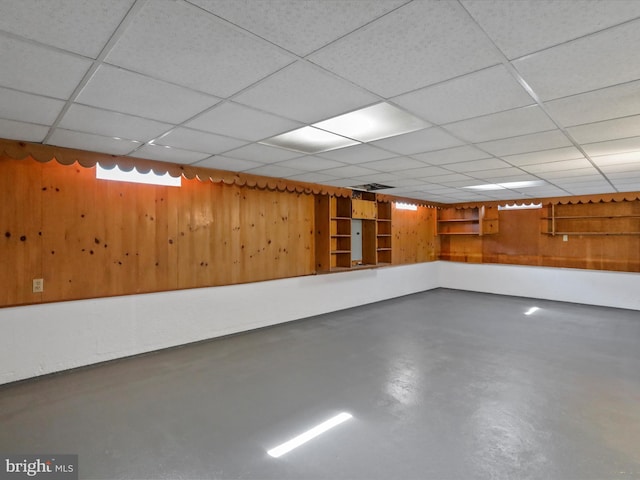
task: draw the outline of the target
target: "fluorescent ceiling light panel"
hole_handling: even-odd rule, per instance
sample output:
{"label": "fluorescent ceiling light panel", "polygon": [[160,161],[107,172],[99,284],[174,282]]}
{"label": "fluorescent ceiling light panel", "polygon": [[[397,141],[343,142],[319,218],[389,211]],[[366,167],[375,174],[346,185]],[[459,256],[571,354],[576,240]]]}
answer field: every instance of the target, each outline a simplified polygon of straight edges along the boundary
{"label": "fluorescent ceiling light panel", "polygon": [[532,181],[527,181],[511,182],[496,184],[485,184],[479,185],[462,187],[467,189],[483,191],[495,190],[510,189],[517,189],[534,187],[543,185],[547,182],[540,180],[536,180]]}
{"label": "fluorescent ceiling light panel", "polygon": [[403,210],[417,211],[417,205],[408,204],[406,203],[402,203],[396,202],[395,205],[396,209]]}
{"label": "fluorescent ceiling light panel", "polygon": [[305,432],[282,444],[266,452],[271,456],[277,458],[283,455],[334,427],[352,418],[351,414],[343,412],[333,417]]}
{"label": "fluorescent ceiling light panel", "polygon": [[430,124],[398,108],[387,103],[381,103],[342,115],[314,124],[313,126],[336,134],[363,142],[369,142],[411,132],[429,127]]}
{"label": "fluorescent ceiling light panel", "polygon": [[168,172],[163,175],[157,175],[151,170],[147,173],[140,173],[135,168],[128,172],[120,170],[118,166],[116,166],[112,169],[105,169],[98,163],[96,166],[96,179],[146,184],[181,187],[181,176],[177,177],[172,177]]}
{"label": "fluorescent ceiling light panel", "polygon": [[312,154],[323,152],[358,144],[360,142],[309,126],[302,128],[269,138],[260,142],[265,145],[283,148],[303,153]]}

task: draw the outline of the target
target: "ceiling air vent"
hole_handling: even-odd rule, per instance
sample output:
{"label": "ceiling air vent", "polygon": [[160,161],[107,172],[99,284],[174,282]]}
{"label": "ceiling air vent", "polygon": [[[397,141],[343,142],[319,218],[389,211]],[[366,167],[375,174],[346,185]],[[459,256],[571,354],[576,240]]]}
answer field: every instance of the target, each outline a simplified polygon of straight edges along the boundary
{"label": "ceiling air vent", "polygon": [[349,187],[355,190],[374,191],[387,189],[394,188],[393,186],[385,185],[377,183],[372,183],[368,184],[360,185]]}

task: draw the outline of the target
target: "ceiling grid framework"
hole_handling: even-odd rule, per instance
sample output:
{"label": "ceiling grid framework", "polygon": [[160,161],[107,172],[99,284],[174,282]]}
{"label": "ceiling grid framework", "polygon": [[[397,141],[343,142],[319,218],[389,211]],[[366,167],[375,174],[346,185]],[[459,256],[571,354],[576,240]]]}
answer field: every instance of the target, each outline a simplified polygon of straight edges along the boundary
{"label": "ceiling grid framework", "polygon": [[[4,138],[341,187],[378,183],[393,186],[384,193],[440,203],[501,200],[640,191],[640,61],[635,53],[640,42],[640,2],[633,0],[365,0],[272,0],[266,3],[243,0],[54,0],[2,0],[0,12],[0,138]],[[424,122],[423,129],[343,148],[308,154],[263,143],[267,139],[382,103],[396,107]],[[466,187],[491,184],[517,185],[501,190],[474,190]]]}

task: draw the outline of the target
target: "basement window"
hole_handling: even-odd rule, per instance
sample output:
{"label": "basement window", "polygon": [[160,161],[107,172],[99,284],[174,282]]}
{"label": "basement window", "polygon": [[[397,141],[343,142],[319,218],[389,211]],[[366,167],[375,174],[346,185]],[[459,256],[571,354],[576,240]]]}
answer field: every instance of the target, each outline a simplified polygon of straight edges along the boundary
{"label": "basement window", "polygon": [[530,204],[511,204],[499,205],[498,208],[499,211],[506,210],[516,210],[537,209],[541,209],[542,207],[542,203],[532,203]]}
{"label": "basement window", "polygon": [[171,186],[180,187],[182,176],[176,177],[171,176],[168,172],[163,175],[159,175],[151,170],[147,173],[140,173],[134,168],[130,171],[123,171],[117,166],[111,169],[106,169],[98,163],[96,166],[96,178],[102,180],[136,183],[165,186]]}

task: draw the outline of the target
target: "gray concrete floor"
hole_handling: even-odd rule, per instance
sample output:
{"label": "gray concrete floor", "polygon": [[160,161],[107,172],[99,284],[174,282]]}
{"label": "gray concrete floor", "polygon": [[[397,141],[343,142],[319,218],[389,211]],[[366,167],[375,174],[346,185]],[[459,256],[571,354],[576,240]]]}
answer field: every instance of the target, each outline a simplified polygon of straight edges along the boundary
{"label": "gray concrete floor", "polygon": [[[17,384],[0,388],[0,453],[79,453],[80,478],[99,479],[596,479],[640,478],[640,312],[439,289],[266,329]],[[342,411],[350,412],[353,418],[279,458],[271,458],[266,451]],[[531,316],[523,315],[533,305],[541,309]]]}

